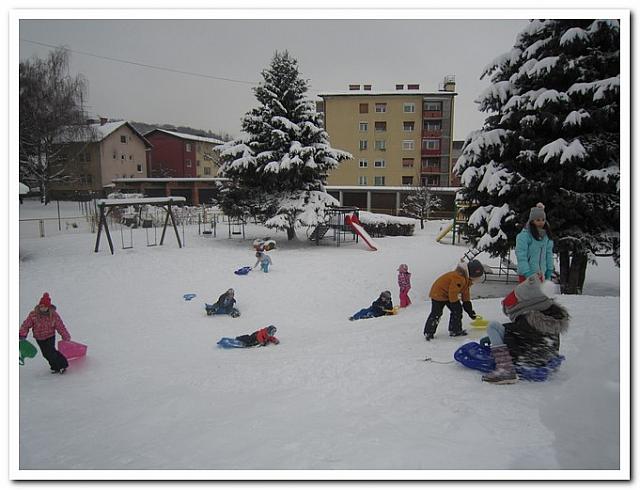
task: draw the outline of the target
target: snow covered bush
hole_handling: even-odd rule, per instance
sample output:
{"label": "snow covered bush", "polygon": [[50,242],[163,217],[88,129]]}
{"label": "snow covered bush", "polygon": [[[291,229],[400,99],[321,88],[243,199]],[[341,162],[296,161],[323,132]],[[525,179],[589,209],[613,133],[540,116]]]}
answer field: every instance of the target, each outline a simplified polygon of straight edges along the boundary
{"label": "snow covered bush", "polygon": [[518,35],[514,47],[487,65],[481,77],[489,76],[493,84],[476,99],[481,111],[488,112],[483,128],[468,135],[462,154],[453,170],[461,177],[463,198],[472,204],[469,210],[469,233],[473,243],[495,256],[505,256],[513,246],[520,226],[526,223],[529,209],[538,202],[545,203],[547,218],[555,235],[556,252],[560,255],[560,276],[564,292],[580,293],[587,261],[597,254],[619,255],[619,86],[619,24],[617,20],[547,19],[533,21]]}
{"label": "snow covered bush", "polygon": [[398,217],[384,214],[380,214],[361,211],[359,213],[359,219],[363,227],[370,235],[375,237],[390,236],[412,236],[414,232],[416,220],[412,218]]}

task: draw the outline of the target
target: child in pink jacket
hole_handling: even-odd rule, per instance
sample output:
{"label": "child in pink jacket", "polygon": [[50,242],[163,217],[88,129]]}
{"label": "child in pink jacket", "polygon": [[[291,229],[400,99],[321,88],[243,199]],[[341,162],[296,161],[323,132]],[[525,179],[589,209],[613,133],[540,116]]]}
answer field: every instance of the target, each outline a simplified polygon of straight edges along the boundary
{"label": "child in pink jacket", "polygon": [[408,272],[408,268],[407,264],[401,264],[398,269],[398,283],[400,290],[400,309],[411,305],[411,301],[408,295],[408,293],[411,288],[411,273]]}
{"label": "child in pink jacket", "polygon": [[61,335],[63,340],[72,340],[60,316],[56,311],[56,307],[52,304],[49,294],[45,292],[37,305],[24,321],[19,331],[19,336],[21,340],[26,339],[30,329],[33,329],[33,335],[41,350],[43,357],[49,362],[52,373],[58,373],[63,374],[68,366],[68,361],[55,347],[55,335],[57,331]]}

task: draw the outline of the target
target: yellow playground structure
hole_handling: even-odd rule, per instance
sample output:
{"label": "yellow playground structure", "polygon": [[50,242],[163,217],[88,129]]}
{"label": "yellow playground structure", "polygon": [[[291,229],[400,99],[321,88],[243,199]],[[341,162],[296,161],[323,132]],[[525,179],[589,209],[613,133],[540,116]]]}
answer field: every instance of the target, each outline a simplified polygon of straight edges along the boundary
{"label": "yellow playground structure", "polygon": [[461,232],[467,224],[468,220],[463,211],[471,205],[467,202],[463,201],[455,201],[454,206],[454,217],[451,223],[444,228],[436,237],[436,242],[440,243],[449,233],[452,233],[452,244],[456,244],[456,236],[459,244],[461,240]]}

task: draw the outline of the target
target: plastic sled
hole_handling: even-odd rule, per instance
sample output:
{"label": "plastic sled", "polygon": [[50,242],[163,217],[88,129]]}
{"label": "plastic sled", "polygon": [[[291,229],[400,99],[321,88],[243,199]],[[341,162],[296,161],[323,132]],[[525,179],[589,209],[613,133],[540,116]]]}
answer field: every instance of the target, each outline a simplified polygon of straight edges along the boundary
{"label": "plastic sled", "polygon": [[85,356],[87,351],[87,346],[81,343],[70,341],[60,340],[58,343],[58,349],[64,356],[67,360],[71,360],[79,358]]}
{"label": "plastic sled", "polygon": [[189,294],[184,294],[183,297],[185,301],[189,301],[196,297],[196,294],[192,293],[187,293]]}
{"label": "plastic sled", "polygon": [[252,267],[250,266],[245,266],[233,272],[237,275],[245,275],[249,273],[252,269]]}
{"label": "plastic sled", "polygon": [[24,365],[24,359],[29,358],[34,358],[37,354],[37,349],[32,343],[27,340],[19,340],[19,348],[20,354],[19,361],[20,365]]}
{"label": "plastic sled", "polygon": [[485,319],[481,316],[476,314],[476,318],[470,322],[470,326],[477,329],[481,329],[485,328],[489,325],[489,321]]}
{"label": "plastic sled", "polygon": [[384,310],[387,314],[388,315],[395,315],[398,313],[399,309],[399,307],[398,306],[394,306],[392,309],[388,310]]}
{"label": "plastic sled", "polygon": [[234,338],[226,337],[222,337],[217,343],[218,347],[227,349],[236,348],[246,348],[247,346],[242,342]]}
{"label": "plastic sled", "polygon": [[[490,346],[484,343],[481,345],[476,342],[470,342],[463,345],[454,352],[454,359],[467,367],[484,372],[492,372],[495,368],[495,361],[491,353]],[[545,366],[536,366],[516,365],[516,369],[519,379],[531,381],[546,381],[551,374],[558,369],[565,357],[561,355],[557,355],[550,359]]]}

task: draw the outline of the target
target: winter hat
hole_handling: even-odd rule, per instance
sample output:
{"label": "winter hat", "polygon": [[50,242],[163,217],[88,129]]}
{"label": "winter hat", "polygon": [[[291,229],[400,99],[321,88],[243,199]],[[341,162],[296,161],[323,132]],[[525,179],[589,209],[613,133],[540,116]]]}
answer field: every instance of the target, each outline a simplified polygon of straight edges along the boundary
{"label": "winter hat", "polygon": [[277,328],[273,325],[269,325],[267,328],[267,333],[272,336],[277,332]]}
{"label": "winter hat", "polygon": [[408,272],[408,268],[407,264],[400,264],[399,268],[398,269],[399,272]]}
{"label": "winter hat", "polygon": [[536,206],[531,208],[530,210],[529,219],[528,221],[530,222],[536,219],[542,219],[546,221],[546,215],[544,210],[545,208],[544,204],[539,202]]}
{"label": "winter hat", "polygon": [[544,311],[554,304],[553,300],[544,294],[541,287],[541,283],[539,279],[536,275],[532,275],[519,284],[512,292],[503,299],[502,304],[503,312],[513,321],[522,314],[532,311]]}
{"label": "winter hat", "polygon": [[234,294],[234,290],[235,289],[231,288],[227,290],[227,294],[235,295]]}
{"label": "winter hat", "polygon": [[389,299],[392,297],[390,291],[386,290],[388,291],[384,291],[379,295],[382,297]]}
{"label": "winter hat", "polygon": [[473,259],[468,263],[467,267],[470,278],[476,278],[481,277],[484,273],[484,268],[481,262],[475,259]]}
{"label": "winter hat", "polygon": [[39,306],[47,307],[47,308],[51,307],[52,302],[51,301],[49,294],[46,292],[45,292],[39,302],[38,305]]}

